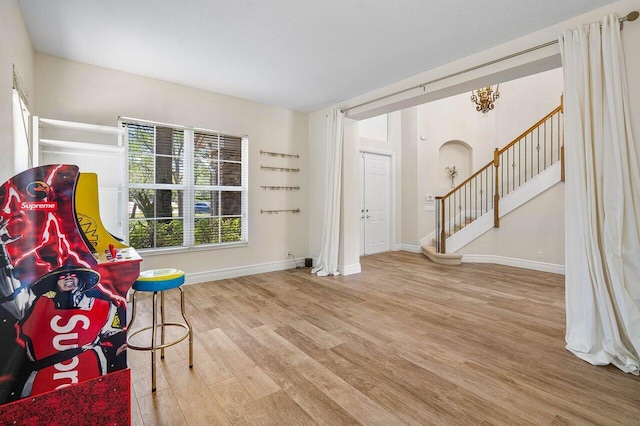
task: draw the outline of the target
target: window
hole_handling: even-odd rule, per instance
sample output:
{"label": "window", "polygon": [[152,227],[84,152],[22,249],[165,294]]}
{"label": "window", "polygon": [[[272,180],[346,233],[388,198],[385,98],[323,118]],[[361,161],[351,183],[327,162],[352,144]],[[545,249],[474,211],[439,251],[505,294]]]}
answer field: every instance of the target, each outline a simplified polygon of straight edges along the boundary
{"label": "window", "polygon": [[234,136],[216,132],[127,119],[122,119],[121,124],[126,130],[128,142],[128,224],[129,244],[137,249],[149,249],[212,246],[246,243],[248,232],[248,141],[246,137]]}
{"label": "window", "polygon": [[28,96],[21,79],[14,67],[13,74],[13,126],[14,148],[14,170],[16,174],[29,168],[32,167],[32,157],[30,141],[30,114],[27,103]]}

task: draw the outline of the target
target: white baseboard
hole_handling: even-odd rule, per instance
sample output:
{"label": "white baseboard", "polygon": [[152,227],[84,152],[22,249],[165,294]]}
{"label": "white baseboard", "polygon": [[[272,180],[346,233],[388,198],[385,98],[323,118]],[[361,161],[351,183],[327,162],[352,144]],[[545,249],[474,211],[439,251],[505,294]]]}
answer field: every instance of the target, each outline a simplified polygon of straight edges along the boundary
{"label": "white baseboard", "polygon": [[423,251],[422,250],[421,246],[417,245],[401,244],[396,245],[394,252],[395,251],[405,251],[415,253],[420,253]]}
{"label": "white baseboard", "polygon": [[294,269],[296,265],[292,260],[287,260],[256,265],[243,266],[212,271],[199,272],[186,274],[185,279],[185,285],[194,284],[238,277],[262,273],[278,271],[290,269]]}
{"label": "white baseboard", "polygon": [[463,254],[462,261],[464,263],[490,263],[516,267],[527,269],[564,275],[565,273],[565,266],[563,265],[513,258],[491,255],[485,255]]}
{"label": "white baseboard", "polygon": [[341,274],[345,276],[355,274],[361,273],[361,267],[360,263],[355,263],[357,264],[345,265],[338,265],[338,270]]}
{"label": "white baseboard", "polygon": [[420,243],[420,246],[429,245],[434,245],[435,238],[436,232],[434,231],[432,232],[421,239],[419,243]]}
{"label": "white baseboard", "polygon": [[[186,274],[185,279],[185,284],[188,285],[263,273],[285,270],[295,268],[293,261],[287,260],[262,264],[223,269],[221,270],[190,273]],[[562,265],[526,260],[492,255],[485,255],[463,254],[462,263],[491,263],[559,274],[565,275],[565,267]],[[339,266],[339,271],[343,276],[361,273],[361,266],[359,262],[355,264]],[[395,247],[397,251],[406,251],[414,253],[421,253],[421,247],[413,245],[401,244]]]}

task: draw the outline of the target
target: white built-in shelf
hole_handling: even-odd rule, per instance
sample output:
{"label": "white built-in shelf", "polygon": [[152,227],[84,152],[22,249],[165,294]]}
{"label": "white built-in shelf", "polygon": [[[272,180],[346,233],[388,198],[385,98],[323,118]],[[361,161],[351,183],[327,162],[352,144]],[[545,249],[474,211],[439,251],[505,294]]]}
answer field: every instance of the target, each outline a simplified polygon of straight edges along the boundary
{"label": "white built-in shelf", "polygon": [[39,121],[41,124],[45,124],[54,127],[66,129],[73,130],[85,131],[95,133],[101,133],[114,134],[116,135],[124,133],[124,129],[118,127],[99,125],[66,121],[51,119],[44,118],[40,118]]}
{"label": "white built-in shelf", "polygon": [[93,151],[117,153],[124,153],[124,146],[109,145],[90,143],[82,142],[68,141],[45,139],[40,139],[39,141],[42,146],[59,148],[68,149]]}

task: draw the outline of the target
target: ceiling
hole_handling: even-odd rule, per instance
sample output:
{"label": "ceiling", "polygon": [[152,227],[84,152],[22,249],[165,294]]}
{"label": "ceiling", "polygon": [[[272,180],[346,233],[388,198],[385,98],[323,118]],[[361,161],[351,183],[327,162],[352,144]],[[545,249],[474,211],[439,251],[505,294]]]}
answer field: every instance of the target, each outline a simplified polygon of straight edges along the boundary
{"label": "ceiling", "polygon": [[304,112],[315,111],[552,25],[613,2],[613,0],[498,0],[488,1],[464,0],[107,0],[18,0],[35,50],[47,54]]}

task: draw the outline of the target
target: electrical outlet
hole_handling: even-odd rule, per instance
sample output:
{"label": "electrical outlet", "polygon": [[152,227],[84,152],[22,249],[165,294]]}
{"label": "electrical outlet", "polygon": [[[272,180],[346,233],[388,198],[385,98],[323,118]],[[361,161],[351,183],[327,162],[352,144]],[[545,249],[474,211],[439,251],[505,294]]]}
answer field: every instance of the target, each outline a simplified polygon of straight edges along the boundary
{"label": "electrical outlet", "polygon": [[291,256],[291,252],[289,251],[287,251],[287,256]]}
{"label": "electrical outlet", "polygon": [[542,253],[543,252],[539,251],[537,253],[537,259],[541,259],[542,257]]}

